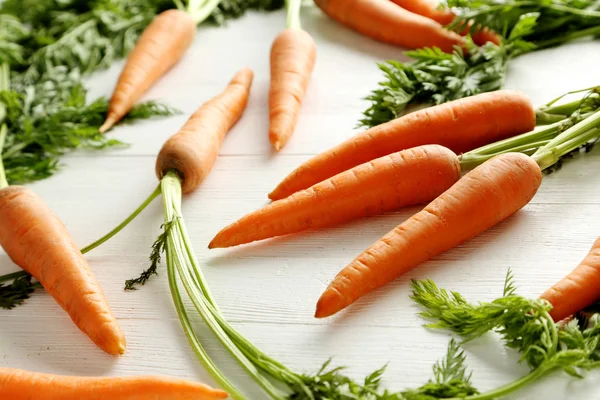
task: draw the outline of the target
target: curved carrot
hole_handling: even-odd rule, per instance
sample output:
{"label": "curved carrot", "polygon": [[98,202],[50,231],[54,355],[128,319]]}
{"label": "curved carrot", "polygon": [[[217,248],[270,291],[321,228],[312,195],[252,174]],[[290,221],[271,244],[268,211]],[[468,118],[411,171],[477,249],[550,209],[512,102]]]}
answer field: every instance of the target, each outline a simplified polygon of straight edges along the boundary
{"label": "curved carrot", "polygon": [[309,83],[316,59],[316,48],[312,37],[305,31],[299,28],[288,28],[277,37],[272,46],[270,58],[271,70],[271,82],[269,96],[270,123],[269,134],[269,139],[273,147],[278,151],[284,146],[292,135],[296,125],[302,101]]}
{"label": "curved carrot", "polygon": [[121,354],[125,352],[126,340],[114,316],[111,311],[103,293],[81,252],[73,242],[64,225],[52,212],[38,195],[23,186],[8,186],[0,191],[0,244],[15,263],[36,278],[70,316],[74,323],[102,349],[111,354]]}
{"label": "curved carrot", "polygon": [[[450,9],[439,9],[436,5],[434,1],[426,0],[391,0],[392,2],[409,11],[433,20],[443,25],[447,25],[453,22],[455,15]],[[502,41],[496,33],[492,32],[485,28],[485,29],[474,32],[471,35],[474,42],[479,45],[483,45],[488,42],[491,42],[497,45]],[[470,32],[468,28],[460,34],[465,35]]]}
{"label": "curved carrot", "polygon": [[532,130],[535,126],[535,111],[529,99],[519,92],[502,90],[494,92],[481,94],[417,111],[360,133],[340,144],[310,159],[292,172],[268,195],[271,200],[281,199],[367,161],[398,151],[425,144],[439,144],[459,153],[474,149],[483,145]]}
{"label": "curved carrot", "polygon": [[540,185],[542,177],[540,167],[533,159],[520,153],[506,153],[495,157],[471,171],[445,192],[419,212],[387,234],[355,259],[335,277],[318,301],[315,316],[319,318],[330,316],[345,308],[364,295],[391,281],[400,275],[422,263],[470,239],[502,221],[520,209],[532,199]]}
{"label": "curved carrot", "polygon": [[426,145],[391,154],[353,168],[282,200],[274,202],[259,210],[251,213],[220,231],[210,243],[209,248],[229,247],[313,228],[332,226],[347,221],[430,201],[442,193],[456,182],[461,175],[459,158],[451,151],[439,145]]}
{"label": "curved carrot", "polygon": [[146,376],[132,377],[77,377],[63,376],[6,368],[0,368],[0,398],[14,400],[72,400],[76,399],[87,400],[141,400],[145,399],[162,400],[204,400],[223,399],[227,398],[227,393],[200,383],[192,382],[174,378]]}
{"label": "curved carrot", "polygon": [[98,131],[103,132],[108,130],[128,113],[134,105],[156,81],[178,62],[193,41],[196,30],[196,22],[188,13],[175,9],[170,9],[158,15],[142,34],[128,58],[109,103],[108,114],[104,123]]}
{"label": "curved carrot", "polygon": [[314,0],[317,6],[333,19],[362,34],[382,42],[412,49],[427,47],[438,47],[445,52],[452,52],[455,46],[465,45],[462,37],[456,33],[445,29],[438,23],[430,19],[406,10],[387,0]]}
{"label": "curved carrot", "polygon": [[555,321],[560,321],[597,302],[600,300],[600,237],[595,242],[587,255],[575,269],[545,292],[540,297],[550,302],[553,306],[550,314]]}
{"label": "curved carrot", "polygon": [[156,174],[160,180],[168,170],[176,170],[183,180],[182,192],[188,193],[194,190],[206,177],[212,168],[217,157],[223,140],[226,134],[242,115],[246,107],[253,79],[253,72],[246,67],[238,72],[223,92],[200,107],[190,118],[178,133],[169,138],[162,147],[157,158],[156,167]]}

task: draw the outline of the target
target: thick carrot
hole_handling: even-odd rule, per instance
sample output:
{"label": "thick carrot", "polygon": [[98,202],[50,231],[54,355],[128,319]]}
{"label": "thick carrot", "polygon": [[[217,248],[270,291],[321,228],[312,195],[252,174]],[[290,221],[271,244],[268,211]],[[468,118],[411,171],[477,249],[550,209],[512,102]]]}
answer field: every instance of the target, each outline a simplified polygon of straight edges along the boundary
{"label": "thick carrot", "polygon": [[437,47],[446,52],[452,52],[455,46],[462,46],[464,42],[463,38],[457,33],[444,29],[440,24],[430,19],[406,10],[387,0],[314,0],[317,6],[333,19],[362,34],[382,42],[412,49],[427,47]]}
{"label": "thick carrot", "polygon": [[426,145],[391,154],[353,168],[282,200],[274,202],[259,210],[251,213],[220,231],[210,243],[209,248],[229,247],[273,237],[297,232],[311,228],[320,228],[334,225],[354,219],[378,214],[411,205],[429,202],[454,184],[461,176],[459,158],[451,151],[439,145]]}
{"label": "thick carrot", "polygon": [[99,130],[103,132],[108,130],[128,113],[134,105],[156,81],[178,62],[193,41],[196,30],[196,21],[186,12],[175,9],[170,9],[158,15],[142,34],[128,58],[110,100],[107,118]]}
{"label": "thick carrot", "polygon": [[227,393],[200,383],[165,377],[153,376],[119,377],[74,377],[32,372],[22,370],[6,368],[0,368],[0,399],[12,400],[126,400],[204,400],[223,399],[227,398]]}
{"label": "thick carrot", "polygon": [[70,316],[74,323],[102,349],[111,354],[121,354],[125,352],[126,340],[110,308],[100,287],[82,254],[72,240],[63,223],[56,217],[39,196],[29,189],[21,186],[8,186],[0,191],[0,244],[14,262],[38,280]]}
{"label": "thick carrot", "polygon": [[318,301],[315,316],[319,318],[330,316],[345,308],[364,295],[391,281],[400,275],[426,261],[470,239],[497,224],[519,210],[531,200],[540,185],[542,177],[540,167],[533,159],[520,153],[506,153],[493,158],[467,174],[449,189],[419,212],[387,234],[355,259],[335,277]]}
{"label": "thick carrot", "polygon": [[268,195],[271,200],[281,199],[367,161],[398,151],[425,144],[439,144],[459,153],[474,149],[483,145],[532,130],[535,126],[535,111],[529,99],[519,92],[502,90],[494,92],[481,94],[417,111],[360,133],[333,148],[310,159],[292,172]]}
{"label": "thick carrot", "polygon": [[217,157],[223,140],[226,134],[242,115],[246,107],[253,79],[253,72],[247,67],[238,72],[223,92],[203,105],[193,114],[180,131],[167,140],[160,151],[156,163],[156,174],[160,180],[169,170],[176,170],[179,174],[183,181],[182,192],[187,193],[192,191],[206,178],[213,166]]}
{"label": "thick carrot", "polygon": [[560,321],[593,304],[600,300],[600,237],[595,242],[587,255],[576,268],[565,277],[541,295],[541,298],[545,299],[551,303],[553,307],[550,314],[555,321]]}
{"label": "thick carrot", "polygon": [[271,72],[271,80],[269,96],[269,113],[270,120],[269,139],[275,150],[279,151],[287,142],[294,132],[302,102],[312,74],[316,57],[316,48],[313,39],[307,32],[300,28],[289,28],[278,35],[272,46],[270,58]]}
{"label": "thick carrot", "polygon": [[[439,9],[435,1],[425,0],[390,0],[394,3],[407,10],[414,13],[431,19],[443,25],[447,25],[453,22],[455,15],[450,9]],[[479,45],[483,45],[488,42],[492,42],[498,45],[501,40],[499,36],[486,28],[475,32],[471,34],[474,42]],[[468,28],[460,34],[465,35],[470,32]]]}

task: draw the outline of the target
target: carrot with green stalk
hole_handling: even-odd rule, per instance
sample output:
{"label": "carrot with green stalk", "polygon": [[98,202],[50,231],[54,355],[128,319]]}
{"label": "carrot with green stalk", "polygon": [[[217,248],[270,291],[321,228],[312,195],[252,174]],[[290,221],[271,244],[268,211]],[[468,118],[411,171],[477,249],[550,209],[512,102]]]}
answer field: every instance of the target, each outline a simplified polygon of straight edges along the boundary
{"label": "carrot with green stalk", "polygon": [[363,296],[426,261],[457,246],[496,225],[522,208],[533,198],[541,183],[542,172],[558,163],[562,157],[600,137],[600,111],[596,111],[592,115],[556,136],[529,156],[521,153],[507,152],[495,156],[472,170],[445,192],[424,208],[383,237],[358,256],[336,276],[318,300],[315,316],[321,318],[330,316],[342,310]]}
{"label": "carrot with green stalk", "polygon": [[[126,341],[119,325],[109,306],[101,288],[82,254],[75,245],[66,228],[39,196],[26,187],[9,185],[5,176],[1,154],[8,127],[3,121],[5,110],[0,105],[0,245],[13,262],[37,279],[48,292],[69,315],[75,324],[99,347],[107,353],[116,355],[125,353]],[[0,66],[0,91],[9,90],[9,71],[7,63]]]}
{"label": "carrot with green stalk", "polygon": [[295,129],[302,102],[309,84],[316,57],[316,47],[313,39],[306,31],[301,28],[300,19],[300,11],[302,0],[287,0],[287,29],[280,33],[273,43],[270,56],[271,78],[269,96],[269,139],[274,149],[278,152],[288,142]]}

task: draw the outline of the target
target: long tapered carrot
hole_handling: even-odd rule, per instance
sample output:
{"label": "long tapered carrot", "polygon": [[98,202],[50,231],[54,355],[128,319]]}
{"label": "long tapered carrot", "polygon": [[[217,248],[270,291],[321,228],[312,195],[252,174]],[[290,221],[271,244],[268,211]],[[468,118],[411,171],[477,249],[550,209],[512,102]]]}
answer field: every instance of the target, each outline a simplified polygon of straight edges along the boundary
{"label": "long tapered carrot", "polygon": [[382,42],[412,49],[427,47],[437,47],[446,52],[452,52],[456,46],[462,46],[464,42],[463,38],[457,33],[444,29],[440,24],[430,19],[406,10],[387,0],[314,0],[315,4],[331,18],[352,29],[364,35]]}
{"label": "long tapered carrot", "polygon": [[551,303],[553,307],[550,314],[555,321],[560,321],[597,302],[600,300],[600,237],[595,242],[587,255],[575,269],[562,279],[542,294],[541,298],[545,299]]}
{"label": "long tapered carrot", "polygon": [[119,377],[74,377],[32,372],[8,368],[0,368],[0,398],[8,400],[151,400],[204,400],[223,399],[227,398],[227,393],[200,383],[173,378],[153,376]]}
{"label": "long tapered carrot", "polygon": [[117,83],[109,103],[108,114],[104,123],[100,128],[100,133],[108,130],[128,113],[134,105],[156,81],[178,62],[191,44],[194,38],[196,30],[196,21],[186,12],[175,9],[170,9],[159,14],[141,35],[129,56]]}
{"label": "long tapered carrot", "polygon": [[187,193],[192,191],[204,180],[211,170],[218,155],[221,144],[226,134],[242,115],[246,107],[253,79],[253,73],[249,68],[244,68],[237,73],[223,92],[203,105],[193,114],[180,131],[168,139],[160,150],[156,164],[156,173],[159,179],[170,170],[176,170],[183,180],[182,192]]}
{"label": "long tapered carrot", "polygon": [[72,240],[63,223],[54,215],[41,198],[29,189],[21,186],[8,186],[0,191],[0,244],[10,258],[18,265],[37,279],[69,315],[75,324],[103,350],[111,354],[121,354],[125,352],[126,340],[110,308],[100,287],[82,254]]}
{"label": "long tapered carrot", "polygon": [[269,140],[276,151],[280,150],[287,142],[294,132],[303,99],[310,81],[316,58],[316,47],[314,41],[310,35],[300,27],[299,12],[301,0],[289,1],[287,29],[278,35],[272,46],[270,56],[271,78],[269,96]]}
{"label": "long tapered carrot", "polygon": [[405,116],[362,132],[334,147],[310,159],[291,172],[269,195],[269,199],[276,200],[281,199],[367,161],[398,151],[425,144],[440,144],[458,153],[464,152],[499,140],[532,130],[535,126],[535,111],[529,99],[519,92],[503,90],[495,92],[481,94],[413,112]]}
{"label": "long tapered carrot", "polygon": [[540,185],[542,177],[540,167],[533,159],[520,153],[506,153],[495,157],[471,171],[445,192],[416,214],[383,237],[356,258],[335,277],[318,301],[315,316],[319,318],[330,316],[345,308],[366,294],[391,281],[400,275],[422,263],[470,239],[502,221],[520,209],[532,199]]}
{"label": "long tapered carrot", "polygon": [[[407,10],[414,13],[431,19],[443,25],[447,25],[453,22],[455,15],[450,9],[439,9],[435,1],[427,0],[390,0],[394,3]],[[499,36],[485,28],[471,33],[474,42],[479,45],[483,45],[488,42],[499,44],[501,40]],[[467,27],[461,34],[466,35],[470,31]]]}
{"label": "long tapered carrot", "polygon": [[461,175],[459,158],[451,151],[439,145],[426,145],[391,154],[364,164],[342,173],[282,200],[274,202],[259,210],[251,213],[220,231],[210,243],[209,248],[229,247],[313,228],[332,226],[343,222],[430,201],[442,193],[457,181]]}

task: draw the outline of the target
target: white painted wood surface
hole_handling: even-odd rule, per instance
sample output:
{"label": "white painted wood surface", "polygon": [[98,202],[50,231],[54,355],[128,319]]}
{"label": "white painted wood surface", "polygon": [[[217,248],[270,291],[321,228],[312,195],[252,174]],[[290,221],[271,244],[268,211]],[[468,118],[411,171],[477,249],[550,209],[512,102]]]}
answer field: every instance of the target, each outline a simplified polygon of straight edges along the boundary
{"label": "white painted wood surface", "polygon": [[[314,37],[318,47],[318,61],[296,133],[282,153],[272,154],[267,137],[268,54],[273,37],[284,27],[284,13],[248,16],[223,28],[202,28],[184,60],[149,92],[147,98],[157,98],[183,110],[186,115],[116,128],[111,135],[132,144],[128,149],[93,153],[77,152],[65,159],[65,169],[53,178],[31,185],[64,221],[77,242],[83,246],[109,230],[140,203],[155,186],[154,158],[161,145],[199,104],[219,92],[237,69],[247,64],[257,75],[246,115],[229,135],[213,172],[198,191],[184,199],[184,212],[197,255],[218,302],[229,320],[264,351],[299,371],[312,372],[333,355],[335,364],[348,366],[348,374],[357,379],[389,362],[384,384],[391,389],[418,386],[431,377],[431,365],[444,354],[449,336],[425,330],[409,297],[409,279],[427,277],[476,301],[499,296],[507,268],[512,267],[522,294],[536,296],[574,267],[600,233],[600,150],[568,163],[559,173],[546,177],[536,198],[517,215],[471,241],[419,267],[335,317],[323,321],[312,318],[316,299],[338,270],[369,245],[414,212],[414,208],[356,222],[325,231],[311,232],[235,249],[207,251],[206,244],[220,228],[266,202],[266,193],[300,162],[352,135],[365,103],[362,99],[382,77],[374,63],[387,59],[402,59],[401,50],[366,39],[326,19],[318,10],[305,9],[303,25]],[[105,355],[86,338],[47,294],[38,291],[25,305],[11,311],[0,311],[0,365],[61,374],[88,375],[163,374],[212,382],[191,351],[172,306],[165,273],[135,293],[123,292],[123,281],[147,266],[147,257],[163,215],[157,201],[118,236],[87,256],[128,338],[127,354],[117,359]],[[563,92],[599,84],[600,43],[583,42],[524,56],[512,62],[506,87],[525,90],[538,106]],[[493,335],[465,346],[476,385],[483,391],[514,379],[527,372],[513,353],[505,351]],[[599,373],[591,373],[590,378],[580,382],[559,373],[515,397],[521,399],[600,399]],[[265,398],[205,329],[202,338],[212,356],[252,399]],[[89,81],[93,95],[109,96],[122,64],[117,64]],[[0,252],[0,274],[17,268]]]}

